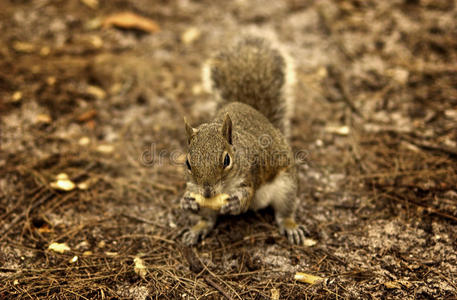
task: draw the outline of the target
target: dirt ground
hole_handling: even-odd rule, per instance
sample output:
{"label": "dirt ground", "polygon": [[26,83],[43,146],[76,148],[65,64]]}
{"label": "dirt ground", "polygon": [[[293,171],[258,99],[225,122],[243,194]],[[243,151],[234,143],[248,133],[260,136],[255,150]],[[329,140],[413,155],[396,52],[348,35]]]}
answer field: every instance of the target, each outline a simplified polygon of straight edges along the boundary
{"label": "dirt ground", "polygon": [[[457,7],[453,0],[360,1],[356,0],[221,1],[71,0],[5,0],[0,2],[0,298],[87,299],[266,299],[457,299]],[[180,244],[181,235],[195,218],[181,211],[178,203],[185,186],[181,158],[186,149],[183,115],[196,125],[208,119],[215,103],[203,90],[200,79],[200,66],[215,50],[225,47],[229,40],[251,26],[275,32],[297,62],[296,108],[293,119],[292,145],[300,159],[298,220],[306,226],[315,246],[292,246],[277,232],[271,210],[220,219],[215,230],[200,245],[189,249]],[[159,28],[132,28],[106,21],[120,12],[130,12],[156,22]],[[297,271],[323,278],[313,285],[293,280]],[[68,174],[67,191],[61,191],[52,184],[60,173]],[[65,243],[70,249],[62,253],[48,249],[52,243]]]}

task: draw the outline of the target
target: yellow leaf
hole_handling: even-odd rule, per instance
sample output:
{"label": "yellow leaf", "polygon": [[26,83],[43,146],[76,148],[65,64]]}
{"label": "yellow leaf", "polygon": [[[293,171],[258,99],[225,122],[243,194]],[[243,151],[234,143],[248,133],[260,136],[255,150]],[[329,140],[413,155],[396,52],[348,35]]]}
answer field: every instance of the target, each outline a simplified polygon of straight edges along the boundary
{"label": "yellow leaf", "polygon": [[68,180],[68,175],[64,173],[60,173],[62,174],[58,174],[56,178],[57,179],[55,182],[51,182],[50,184],[51,188],[58,190],[65,191],[70,191],[74,189],[75,188],[75,184],[69,179]]}
{"label": "yellow leaf", "polygon": [[18,91],[14,92],[12,96],[12,100],[13,102],[17,102],[21,100],[22,98],[22,93],[21,91]]}
{"label": "yellow leaf", "polygon": [[159,25],[155,22],[149,19],[130,12],[124,12],[120,13],[114,14],[105,18],[103,22],[103,27],[107,28],[114,26],[127,29],[134,29],[141,30],[146,32],[153,33],[159,31],[160,29]]}
{"label": "yellow leaf", "polygon": [[279,300],[280,298],[280,292],[277,288],[273,288],[269,291],[271,291],[271,295],[270,299],[273,300]]}
{"label": "yellow leaf", "polygon": [[312,239],[306,238],[303,243],[304,246],[309,247],[313,246],[317,244],[317,241],[316,241]]}
{"label": "yellow leaf", "polygon": [[106,154],[109,154],[113,152],[114,150],[114,146],[112,145],[106,144],[102,144],[98,146],[97,146],[96,150],[99,152]]}
{"label": "yellow leaf", "polygon": [[194,27],[189,27],[181,36],[181,40],[185,45],[189,45],[191,44],[200,37],[201,33],[201,32],[198,28]]}
{"label": "yellow leaf", "polygon": [[26,42],[14,41],[12,47],[13,45],[14,50],[18,51],[16,52],[27,53],[31,53],[36,50],[36,46],[33,44]]}
{"label": "yellow leaf", "polygon": [[37,123],[50,124],[52,122],[52,118],[47,114],[38,114],[36,117],[36,121]]}
{"label": "yellow leaf", "polygon": [[48,248],[50,250],[55,251],[53,252],[63,253],[71,250],[69,246],[67,244],[63,243],[51,243]]}
{"label": "yellow leaf", "polygon": [[99,1],[97,0],[81,0],[82,3],[89,7],[93,9],[97,8],[99,4]]}
{"label": "yellow leaf", "polygon": [[299,272],[297,272],[294,277],[295,280],[306,283],[311,284],[315,284],[320,282],[325,279],[324,278],[317,276],[305,273]]}
{"label": "yellow leaf", "polygon": [[386,288],[391,289],[400,289],[401,287],[401,285],[396,281],[388,281],[390,282],[385,282],[384,284]]}
{"label": "yellow leaf", "polygon": [[139,257],[138,256],[134,258],[134,265],[135,263],[134,269],[135,273],[142,277],[145,277],[147,273],[147,269],[145,265],[144,264],[143,260]]}

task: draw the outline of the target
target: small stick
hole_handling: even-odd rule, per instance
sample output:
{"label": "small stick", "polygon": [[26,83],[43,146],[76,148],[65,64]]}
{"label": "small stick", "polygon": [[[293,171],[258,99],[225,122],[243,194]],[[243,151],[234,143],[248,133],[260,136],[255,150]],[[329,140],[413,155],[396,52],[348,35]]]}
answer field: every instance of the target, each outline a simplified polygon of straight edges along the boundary
{"label": "small stick", "polygon": [[205,277],[206,282],[221,293],[224,296],[228,299],[231,300],[233,299],[222,287],[215,282],[209,277]]}
{"label": "small stick", "polygon": [[451,147],[440,145],[434,144],[426,141],[422,141],[403,135],[404,136],[400,136],[400,138],[415,145],[416,146],[426,150],[436,151],[440,152],[445,153],[453,157],[457,157],[457,150]]}
{"label": "small stick", "polygon": [[53,193],[49,193],[49,194],[36,201],[24,211],[20,214],[16,216],[16,218],[12,220],[12,222],[8,225],[6,227],[1,233],[0,231],[0,243],[7,235],[8,231],[20,221],[24,218],[28,217],[31,211],[32,211],[39,206],[43,204],[55,194]]}

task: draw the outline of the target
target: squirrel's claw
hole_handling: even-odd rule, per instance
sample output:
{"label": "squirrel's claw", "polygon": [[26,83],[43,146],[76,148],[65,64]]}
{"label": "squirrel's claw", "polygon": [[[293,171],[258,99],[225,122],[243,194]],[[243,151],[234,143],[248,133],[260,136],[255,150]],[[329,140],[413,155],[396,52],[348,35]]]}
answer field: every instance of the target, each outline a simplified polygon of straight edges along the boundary
{"label": "squirrel's claw", "polygon": [[191,230],[187,231],[183,234],[182,241],[185,245],[190,246],[197,244],[199,239],[201,235],[199,232],[195,232]]}
{"label": "squirrel's claw", "polygon": [[227,198],[227,203],[223,205],[220,209],[220,213],[223,214],[228,214],[237,215],[241,213],[241,202],[238,196],[233,196],[228,199]]}
{"label": "squirrel's claw", "polygon": [[214,221],[210,221],[200,220],[199,222],[183,234],[182,241],[185,245],[189,246],[197,244],[201,237],[203,239],[210,231],[214,225]]}
{"label": "squirrel's claw", "polygon": [[190,210],[196,212],[200,209],[199,205],[196,201],[196,199],[192,197],[184,196],[185,197],[181,198],[180,204],[182,209],[186,210]]}
{"label": "squirrel's claw", "polygon": [[284,223],[280,228],[280,232],[283,236],[284,234],[288,240],[291,244],[299,245],[303,245],[306,238],[307,231],[303,225],[298,225],[293,221],[288,220],[290,221]]}

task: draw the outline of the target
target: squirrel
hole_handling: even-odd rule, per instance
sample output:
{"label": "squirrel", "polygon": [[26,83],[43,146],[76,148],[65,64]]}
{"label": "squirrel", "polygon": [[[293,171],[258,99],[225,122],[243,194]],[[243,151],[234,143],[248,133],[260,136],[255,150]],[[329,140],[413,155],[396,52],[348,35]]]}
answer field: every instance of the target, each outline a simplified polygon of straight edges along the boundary
{"label": "squirrel", "polygon": [[[269,206],[273,207],[280,233],[285,235],[291,244],[300,244],[304,243],[306,230],[303,226],[296,223],[294,214],[297,206],[297,173],[293,154],[289,144],[290,118],[293,102],[292,91],[295,75],[291,59],[278,47],[274,47],[272,41],[256,36],[245,36],[236,44],[210,58],[203,68],[203,80],[205,85],[209,87],[218,104],[214,118],[209,122],[194,128],[184,119],[187,136],[188,148],[186,159],[186,190],[180,201],[181,208],[196,213],[200,216],[200,221],[182,236],[183,244],[193,245],[206,236],[215,225],[218,215],[225,214],[238,215],[245,212],[249,209],[256,210]],[[228,194],[228,199],[217,211],[200,205],[196,200],[195,194],[209,199],[221,194]]]}

